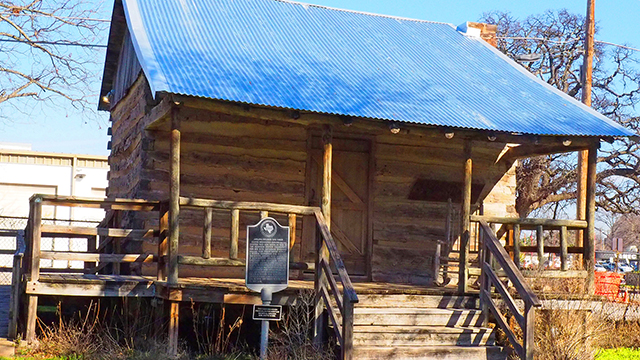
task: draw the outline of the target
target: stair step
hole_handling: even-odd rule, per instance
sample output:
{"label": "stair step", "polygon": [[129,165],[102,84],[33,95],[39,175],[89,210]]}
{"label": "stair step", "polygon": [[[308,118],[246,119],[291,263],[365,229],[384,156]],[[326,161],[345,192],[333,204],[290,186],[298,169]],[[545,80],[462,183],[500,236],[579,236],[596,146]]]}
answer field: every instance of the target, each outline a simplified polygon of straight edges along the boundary
{"label": "stair step", "polygon": [[493,345],[495,341],[492,328],[468,328],[433,326],[354,326],[354,345],[371,346],[413,346],[436,345],[455,345],[478,346]]}
{"label": "stair step", "polygon": [[400,307],[405,308],[445,308],[468,309],[479,309],[479,298],[475,296],[441,295],[379,295],[363,294],[359,296],[359,301],[356,308],[368,308],[373,307],[384,308],[389,307],[396,308]]}
{"label": "stair step", "polygon": [[418,308],[361,308],[359,307],[354,309],[354,325],[405,325],[420,326],[424,325],[453,327],[458,326],[468,327],[481,326],[483,318],[480,310],[458,309]]}
{"label": "stair step", "polygon": [[354,346],[353,351],[353,359],[376,360],[386,360],[390,359],[399,360],[418,360],[423,359],[446,360],[506,360],[508,355],[506,350],[501,347],[495,346],[480,347],[474,346],[412,346],[396,346],[390,347],[368,346]]}

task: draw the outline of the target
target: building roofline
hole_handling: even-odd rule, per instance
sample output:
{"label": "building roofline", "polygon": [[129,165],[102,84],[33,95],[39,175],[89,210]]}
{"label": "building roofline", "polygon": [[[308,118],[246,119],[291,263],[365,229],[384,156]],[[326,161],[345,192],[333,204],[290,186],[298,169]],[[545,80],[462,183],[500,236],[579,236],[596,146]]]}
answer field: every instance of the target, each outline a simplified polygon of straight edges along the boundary
{"label": "building roofline", "polygon": [[27,156],[42,157],[51,157],[65,159],[71,159],[76,158],[82,160],[91,160],[108,161],[108,156],[81,154],[56,153],[50,152],[43,152],[27,150],[20,150],[0,149],[0,154],[5,155]]}

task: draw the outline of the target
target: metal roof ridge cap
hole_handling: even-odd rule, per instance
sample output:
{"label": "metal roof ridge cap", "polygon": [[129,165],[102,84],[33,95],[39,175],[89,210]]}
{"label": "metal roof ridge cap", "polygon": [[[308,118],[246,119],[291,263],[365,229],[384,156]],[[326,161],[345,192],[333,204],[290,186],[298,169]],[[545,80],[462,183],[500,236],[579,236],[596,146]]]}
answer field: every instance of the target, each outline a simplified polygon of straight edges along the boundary
{"label": "metal roof ridge cap", "polygon": [[291,0],[274,0],[272,1],[287,3],[297,5],[314,7],[324,9],[351,13],[370,16],[380,17],[392,19],[419,22],[437,24],[444,25],[448,25],[454,28],[456,27],[453,24],[444,22],[433,21],[420,19],[411,18],[368,12],[355,10],[345,9],[333,7],[302,2]]}
{"label": "metal roof ridge cap", "polygon": [[[167,89],[168,85],[164,74],[157,60],[144,26],[138,4],[138,0],[122,0],[127,25],[136,54],[150,86],[152,95],[155,98],[158,88]],[[152,76],[155,72],[158,76]]]}
{"label": "metal roof ridge cap", "polygon": [[[540,84],[544,87],[554,92],[577,107],[597,117],[615,127],[632,135],[626,135],[629,136],[638,136],[629,129],[600,113],[591,107],[587,106],[581,102],[558,89],[536,77],[536,76],[531,73],[518,63],[510,58],[495,47],[480,38],[471,37],[467,36],[467,38],[477,39],[480,43],[502,59],[511,66],[521,73]],[[466,34],[459,33],[464,36]]]}

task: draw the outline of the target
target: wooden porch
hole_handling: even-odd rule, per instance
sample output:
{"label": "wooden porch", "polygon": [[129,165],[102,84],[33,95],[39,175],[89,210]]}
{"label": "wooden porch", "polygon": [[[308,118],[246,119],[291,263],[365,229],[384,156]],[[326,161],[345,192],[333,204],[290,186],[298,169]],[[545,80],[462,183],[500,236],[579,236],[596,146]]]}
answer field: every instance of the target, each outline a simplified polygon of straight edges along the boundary
{"label": "wooden porch", "polygon": [[[201,199],[179,198],[179,207],[197,209],[204,213],[202,254],[198,256],[171,253],[172,248],[166,235],[169,216],[167,203],[137,200],[107,200],[35,195],[31,200],[31,212],[26,234],[27,252],[16,255],[14,265],[14,300],[12,310],[13,337],[19,320],[23,319],[28,341],[35,339],[38,297],[48,295],[90,297],[145,297],[162,299],[172,305],[169,319],[178,319],[179,302],[203,302],[227,304],[256,304],[261,302],[259,294],[250,292],[244,285],[244,279],[234,278],[179,276],[177,266],[214,267],[244,267],[244,261],[237,256],[240,235],[239,220],[240,213],[253,213],[256,217],[275,216],[295,228],[298,217],[313,217],[318,227],[318,255],[315,263],[290,261],[292,274],[288,290],[274,294],[274,304],[290,305],[301,291],[311,291],[317,294],[317,318],[318,334],[330,320],[345,358],[349,358],[349,345],[353,338],[354,306],[360,297],[375,296],[436,296],[436,308],[447,307],[461,301],[460,294],[479,298],[485,319],[490,310],[501,327],[508,328],[506,320],[498,311],[496,301],[504,301],[527,336],[521,345],[510,333],[517,352],[527,358],[531,356],[534,315],[534,309],[541,304],[525,281],[515,254],[535,249],[519,246],[517,231],[535,228],[540,240],[535,248],[541,258],[544,253],[557,252],[563,259],[562,268],[550,276],[576,276],[588,278],[587,271],[569,271],[566,263],[567,253],[584,253],[584,248],[568,247],[567,230],[585,229],[588,225],[583,221],[532,219],[520,220],[471,216],[470,221],[479,225],[472,240],[478,242],[481,256],[479,271],[474,274],[472,264],[465,270],[480,278],[480,288],[471,287],[461,294],[457,286],[444,287],[369,281],[361,278],[353,282],[347,273],[335,243],[318,208],[278,204],[220,201]],[[45,206],[59,206],[105,208],[111,215],[98,228],[49,225],[42,224],[40,214]],[[229,241],[229,256],[214,258],[208,252],[211,235],[211,214],[214,210],[228,212],[231,226]],[[157,229],[126,229],[110,227],[111,218],[120,212],[144,212],[159,220]],[[89,245],[88,252],[41,251],[40,244],[42,237],[86,238]],[[40,267],[40,259],[83,262],[85,267],[76,269],[49,269]],[[128,242],[151,243],[158,252],[128,253],[124,250]],[[524,314],[499,279],[508,278],[525,304]],[[560,231],[560,246],[552,247],[544,245],[543,231]],[[144,270],[130,268],[126,271],[120,267],[124,264],[155,270],[156,275],[131,275]],[[169,321],[169,338],[177,343],[177,320]],[[508,238],[505,249],[497,238],[504,232]],[[20,299],[24,299],[26,317],[20,317]],[[172,260],[176,278],[170,277]],[[502,224],[496,229],[488,224]],[[297,241],[293,235],[291,246]]]}

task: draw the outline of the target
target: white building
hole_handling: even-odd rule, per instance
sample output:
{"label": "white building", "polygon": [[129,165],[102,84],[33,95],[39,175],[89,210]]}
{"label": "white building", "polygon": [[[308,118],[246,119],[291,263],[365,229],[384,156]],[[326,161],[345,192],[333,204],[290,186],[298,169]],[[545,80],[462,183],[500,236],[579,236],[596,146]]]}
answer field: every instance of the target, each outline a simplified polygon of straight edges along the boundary
{"label": "white building", "polygon": [[[108,183],[107,179],[108,163],[106,156],[99,156],[72,154],[46,153],[31,151],[29,145],[0,143],[0,229],[24,229],[29,212],[29,199],[34,193],[83,197],[105,197],[105,190]],[[43,208],[43,222],[68,225],[88,221],[96,224],[104,218],[104,211],[100,209],[72,208],[58,208],[51,206]],[[61,239],[43,239],[42,250],[79,251],[86,251],[86,239]],[[73,264],[63,261],[42,260],[42,266],[65,267],[82,267],[83,263]],[[9,236],[0,237],[0,249],[7,250],[15,249],[15,239]],[[11,255],[3,254],[0,258],[0,268],[12,265]],[[0,282],[4,276],[0,276]]]}

